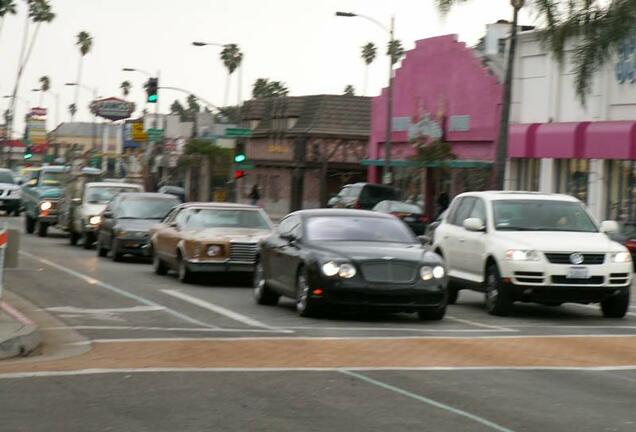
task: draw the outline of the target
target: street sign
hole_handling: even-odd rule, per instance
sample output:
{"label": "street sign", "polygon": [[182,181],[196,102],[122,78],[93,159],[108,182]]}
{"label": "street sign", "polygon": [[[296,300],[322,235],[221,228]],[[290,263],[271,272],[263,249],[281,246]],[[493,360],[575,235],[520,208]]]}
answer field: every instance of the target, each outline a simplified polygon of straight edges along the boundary
{"label": "street sign", "polygon": [[147,130],[147,137],[148,141],[157,142],[163,140],[164,133],[164,129],[159,129],[151,128]]}
{"label": "street sign", "polygon": [[252,170],[256,168],[255,165],[249,164],[234,164],[234,169],[239,170]]}
{"label": "street sign", "polygon": [[252,130],[248,128],[226,128],[224,136],[227,137],[250,137],[252,132]]}
{"label": "street sign", "polygon": [[147,135],[144,129],[143,123],[141,122],[134,122],[136,123],[132,123],[131,132],[131,137],[133,141],[144,142],[147,140]]}
{"label": "street sign", "polygon": [[113,121],[121,120],[129,118],[135,109],[135,104],[115,97],[107,98],[93,101],[90,105],[91,112],[100,117]]}

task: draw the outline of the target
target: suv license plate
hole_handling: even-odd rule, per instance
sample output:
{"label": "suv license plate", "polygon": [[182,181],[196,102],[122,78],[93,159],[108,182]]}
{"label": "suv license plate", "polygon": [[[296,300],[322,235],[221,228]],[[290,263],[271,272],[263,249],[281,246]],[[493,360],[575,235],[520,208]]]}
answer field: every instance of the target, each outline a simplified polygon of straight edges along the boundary
{"label": "suv license plate", "polygon": [[590,277],[590,273],[588,268],[584,267],[570,267],[568,270],[567,276],[565,276],[569,279],[589,279]]}

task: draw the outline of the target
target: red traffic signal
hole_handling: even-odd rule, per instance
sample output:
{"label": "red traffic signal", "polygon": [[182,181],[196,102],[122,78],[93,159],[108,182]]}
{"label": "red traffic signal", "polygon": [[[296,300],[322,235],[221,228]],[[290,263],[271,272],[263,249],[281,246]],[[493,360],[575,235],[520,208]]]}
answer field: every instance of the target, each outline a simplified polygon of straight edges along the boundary
{"label": "red traffic signal", "polygon": [[234,170],[234,179],[237,180],[242,178],[246,176],[246,171],[244,170]]}

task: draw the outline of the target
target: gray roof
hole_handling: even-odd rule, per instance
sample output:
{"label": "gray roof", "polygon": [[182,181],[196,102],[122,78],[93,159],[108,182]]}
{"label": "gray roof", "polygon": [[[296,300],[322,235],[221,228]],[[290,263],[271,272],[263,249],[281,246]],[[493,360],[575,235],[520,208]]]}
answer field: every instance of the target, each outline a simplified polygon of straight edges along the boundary
{"label": "gray roof", "polygon": [[[261,120],[253,133],[255,135],[272,133],[272,118],[298,118],[296,124],[284,133],[294,135],[307,133],[321,135],[351,136],[364,137],[370,135],[371,109],[371,98],[367,97],[340,95],[313,95],[309,96],[288,97],[254,100],[246,102],[244,114],[244,120]],[[277,129],[277,133],[283,132]]]}
{"label": "gray roof", "polygon": [[89,122],[65,122],[60,124],[57,128],[49,133],[56,136],[87,137],[91,137],[95,134],[99,137],[101,137],[105,128],[109,128],[109,134],[112,138],[121,128],[121,125],[117,125],[104,123],[95,123],[95,129],[93,126],[94,124]]}

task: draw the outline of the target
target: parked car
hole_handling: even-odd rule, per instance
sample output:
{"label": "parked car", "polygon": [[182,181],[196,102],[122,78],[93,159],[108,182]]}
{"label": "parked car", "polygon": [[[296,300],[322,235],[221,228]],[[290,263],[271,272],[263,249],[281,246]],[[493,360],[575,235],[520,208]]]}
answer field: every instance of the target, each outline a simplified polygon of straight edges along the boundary
{"label": "parked car", "polygon": [[181,187],[177,186],[173,186],[167,185],[161,187],[158,192],[160,193],[169,194],[173,195],[179,198],[182,203],[186,201],[185,196],[185,189]]}
{"label": "parked car", "polygon": [[370,210],[381,201],[387,200],[391,200],[395,201],[399,200],[400,194],[398,190],[392,187],[383,185],[366,183],[355,183],[343,187],[337,195],[329,200],[328,207],[333,208],[346,208]]}
{"label": "parked car", "polygon": [[151,230],[151,240],[154,271],[162,276],[170,269],[177,270],[179,280],[185,283],[191,282],[195,273],[226,272],[254,272],[258,242],[271,234],[273,226],[267,214],[258,207],[245,205],[225,203],[187,203],[177,207],[158,225]]}
{"label": "parked car", "polygon": [[435,241],[435,233],[438,227],[441,223],[448,215],[448,210],[443,211],[435,220],[427,225],[425,230],[424,239],[427,244],[433,244]]}
{"label": "parked car", "polygon": [[422,208],[416,205],[398,201],[385,200],[377,204],[373,209],[373,211],[385,213],[394,215],[408,225],[416,235],[424,235],[428,218],[423,213]]}
{"label": "parked car", "polygon": [[66,222],[71,244],[75,245],[82,237],[84,249],[88,249],[92,247],[96,240],[96,234],[102,220],[102,213],[105,209],[108,203],[117,195],[123,193],[136,193],[143,192],[143,187],[137,184],[98,182],[93,182],[85,184],[71,200],[71,204],[68,210]]}
{"label": "parked car", "polygon": [[450,289],[450,301],[455,302],[458,288],[471,288],[485,293],[485,304],[488,312],[495,315],[509,315],[515,301],[536,302],[551,305],[559,305],[565,302],[586,303],[600,303],[604,317],[620,318],[624,316],[629,308],[632,273],[631,255],[625,247],[610,239],[605,233],[615,233],[618,228],[615,221],[604,221],[599,227],[582,203],[575,198],[563,195],[520,192],[477,192],[463,194],[453,200],[447,218],[443,219],[436,231],[434,248],[445,260],[452,283]]}
{"label": "parked car", "polygon": [[421,244],[411,231],[401,222],[392,216],[370,211],[325,209],[299,211],[289,215],[281,221],[276,234],[266,239],[260,244],[258,261],[254,284],[254,294],[257,304],[276,305],[281,295],[295,300],[297,313],[302,316],[312,316],[329,307],[342,307],[355,310],[369,308],[398,312],[417,312],[421,319],[442,319],[446,310],[446,277],[442,259]]}
{"label": "parked car", "polygon": [[62,194],[64,177],[68,169],[63,166],[46,166],[40,168],[29,170],[30,178],[22,187],[21,192],[25,215],[25,231],[30,234],[35,232],[37,227],[37,234],[41,237],[47,236],[49,226],[57,224],[59,202]]}
{"label": "parked car", "polygon": [[0,210],[6,211],[7,215],[13,214],[19,217],[21,209],[22,204],[20,187],[16,183],[15,178],[12,171],[8,169],[0,169]]}
{"label": "parked car", "polygon": [[175,207],[180,204],[177,198],[171,195],[155,193],[131,192],[121,192],[110,201],[101,215],[101,219],[96,234],[96,247],[98,256],[105,257],[110,252],[113,261],[119,261],[125,255],[150,256],[149,240],[151,228],[162,220]]}
{"label": "parked car", "polygon": [[619,223],[619,228],[617,232],[609,235],[611,239],[617,242],[622,244],[629,250],[632,257],[632,261],[634,266],[634,270],[636,270],[636,223],[632,222],[625,223]]}

